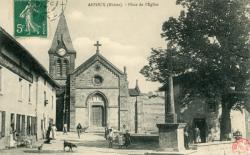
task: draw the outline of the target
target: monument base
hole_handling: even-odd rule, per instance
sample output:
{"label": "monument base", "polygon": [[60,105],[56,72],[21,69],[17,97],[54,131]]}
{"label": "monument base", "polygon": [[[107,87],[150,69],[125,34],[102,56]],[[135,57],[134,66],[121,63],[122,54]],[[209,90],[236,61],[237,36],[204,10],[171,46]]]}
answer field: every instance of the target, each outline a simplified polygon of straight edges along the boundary
{"label": "monument base", "polygon": [[167,113],[165,118],[165,122],[172,123],[177,123],[177,114],[173,113]]}
{"label": "monument base", "polygon": [[163,151],[177,152],[185,150],[184,145],[184,128],[186,125],[186,123],[168,123],[164,124],[157,124],[157,126],[159,130],[159,145],[160,149],[165,150]]}

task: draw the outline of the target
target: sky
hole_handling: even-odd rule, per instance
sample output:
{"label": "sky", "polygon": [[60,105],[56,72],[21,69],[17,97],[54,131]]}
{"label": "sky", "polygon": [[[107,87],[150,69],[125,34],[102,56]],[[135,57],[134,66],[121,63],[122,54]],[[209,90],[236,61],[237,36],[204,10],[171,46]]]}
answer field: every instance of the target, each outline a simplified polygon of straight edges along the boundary
{"label": "sky", "polygon": [[[166,48],[166,43],[160,35],[162,32],[162,24],[172,16],[178,16],[181,8],[175,4],[175,0],[68,0],[65,6],[64,11],[73,45],[77,53],[76,66],[77,67],[93,55],[96,49],[93,45],[98,40],[102,45],[99,52],[121,70],[126,66],[128,75],[129,87],[131,88],[135,87],[135,82],[138,78],[140,90],[143,92],[155,91],[162,85],[156,82],[147,81],[145,77],[141,74],[139,72],[142,67],[148,63],[147,58],[150,56],[151,48]],[[58,17],[53,20],[48,20],[48,37],[29,37],[15,38],[29,51],[44,67],[48,69],[49,62],[48,51],[51,45],[54,33],[58,22]],[[0,26],[6,30],[9,34],[13,36],[14,32],[13,0],[0,0]],[[115,3],[122,4],[122,6],[113,6],[107,7],[107,3]],[[93,6],[93,3],[105,3],[106,6]],[[61,6],[57,5],[57,10],[52,13],[56,14],[61,11]],[[149,3],[155,3],[152,7],[145,5]],[[56,2],[62,0],[51,0]],[[144,6],[139,6],[140,2]]]}

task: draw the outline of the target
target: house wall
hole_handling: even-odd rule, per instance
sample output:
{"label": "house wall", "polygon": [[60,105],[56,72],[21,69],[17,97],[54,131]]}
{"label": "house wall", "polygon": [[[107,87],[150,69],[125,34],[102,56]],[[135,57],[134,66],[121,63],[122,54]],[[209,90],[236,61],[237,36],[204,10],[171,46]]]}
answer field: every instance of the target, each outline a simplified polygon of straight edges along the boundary
{"label": "house wall", "polygon": [[[45,81],[42,77],[38,77],[36,82],[37,100],[37,118],[38,138],[40,138],[40,139],[45,136],[46,130],[48,129],[49,123],[51,123],[55,124],[56,122],[56,90],[47,82],[43,82]],[[44,92],[46,92],[46,97],[44,96]],[[47,101],[47,102],[45,101],[46,99]]]}
{"label": "house wall", "polygon": [[[191,104],[182,105],[180,100],[178,98],[181,94],[181,90],[180,86],[174,86],[175,94],[175,109],[178,118],[178,122],[182,122],[186,123],[189,127],[190,136],[192,141],[194,126],[195,128],[195,121],[198,120],[203,119],[205,120],[206,138],[205,137],[206,142],[215,141],[220,140],[220,127],[221,107],[220,103],[216,103],[214,109],[211,109],[206,101],[205,97],[196,98]],[[160,95],[155,95],[143,94],[138,97],[138,133],[157,133],[158,131],[156,124],[165,122],[165,102],[167,98]],[[248,118],[245,110],[241,111],[231,110],[231,119],[232,133],[238,130],[242,132],[243,137],[246,137],[247,130],[245,120]],[[130,97],[130,102],[131,106],[130,111],[131,127],[131,132],[134,132],[135,123],[134,121],[135,113],[134,109],[135,101],[135,97]]]}
{"label": "house wall", "polygon": [[[28,95],[24,91],[22,97],[19,97],[19,93],[20,93],[18,88],[19,84],[19,76],[18,76],[2,66],[1,70],[2,90],[0,94],[0,111],[2,112],[1,121],[1,132],[2,132],[0,140],[0,148],[5,148],[5,146],[8,146],[9,134],[11,130],[11,114],[14,114],[14,125],[15,130],[17,128],[16,124],[16,120],[17,114],[25,116],[25,120],[27,120],[27,116],[36,117],[35,108],[35,93],[32,93],[31,100],[29,103],[28,99]],[[25,80],[22,80],[23,90],[27,90],[28,88],[29,82]],[[16,132],[19,134],[25,134],[26,129]],[[5,113],[5,116],[3,116],[3,113]],[[26,124],[24,128],[27,128]],[[31,89],[35,89],[35,87],[33,88]]]}
{"label": "house wall", "polygon": [[165,114],[164,97],[158,96],[154,97],[148,96],[139,96],[138,105],[138,132],[141,133],[157,133],[158,131],[156,124],[165,122]]}
{"label": "house wall", "polygon": [[[208,102],[209,102],[206,97],[197,97],[191,102],[193,103],[185,104],[186,105],[181,104],[181,100],[178,97],[182,95],[182,91],[181,85],[176,85],[174,86],[175,92],[175,99],[176,105],[175,103],[176,112],[178,116],[178,121],[181,122],[187,123],[189,127],[190,136],[192,142],[195,125],[196,126],[197,126],[196,121],[200,120],[204,120],[205,121],[204,125],[205,131],[204,135],[206,135],[205,141],[207,142],[216,141],[220,140],[220,121],[222,110],[221,103],[219,102],[213,104],[212,109],[211,107]],[[236,130],[240,130],[244,136],[246,135],[245,118],[245,114],[243,109],[243,112],[242,112],[235,110],[231,110],[230,116],[231,120],[231,136]]]}
{"label": "house wall", "polygon": [[[44,80],[44,76],[39,74],[38,70],[33,70],[32,66],[34,67],[35,64],[27,64],[32,60],[24,60],[27,58],[23,56],[18,56],[18,54],[13,54],[13,48],[17,44],[10,42],[14,45],[9,47],[10,43],[1,38],[4,42],[0,49],[0,133],[0,148],[4,148],[9,146],[10,134],[13,128],[16,132],[17,135],[26,136],[31,136],[35,139],[39,139],[43,138],[42,134],[41,121],[44,117],[47,120],[43,123],[46,125],[43,129],[46,129],[49,120],[51,119],[55,120],[56,105],[55,102],[56,98],[55,89],[49,82]],[[45,106],[45,100],[49,100],[46,103],[49,103]],[[44,96],[44,92],[46,92],[46,99]]]}
{"label": "house wall", "polygon": [[[0,124],[1,132],[5,132],[0,139],[0,147],[3,148],[8,145],[7,141],[9,140],[9,134],[11,130],[11,114],[14,114],[14,127],[17,131],[17,115],[21,115],[21,117],[24,117],[24,121],[22,120],[20,121],[20,125],[25,127],[16,133],[22,135],[30,135],[36,136],[37,132],[37,138],[40,139],[42,138],[44,133],[48,126],[50,119],[53,119],[55,124],[55,114],[56,106],[55,102],[56,98],[55,91],[48,83],[44,86],[44,81],[40,76],[36,82],[35,79],[33,83],[32,83],[24,79],[21,80],[22,85],[21,87],[19,81],[20,77],[14,73],[5,68],[0,66],[1,67],[2,89],[0,93],[0,112],[4,113],[5,116],[0,116],[1,122]],[[33,118],[35,122],[33,127],[34,129],[33,133],[27,133],[28,128],[28,121],[29,117]],[[48,103],[45,107],[44,100],[44,91],[46,91],[47,101],[48,99]],[[41,120],[44,120],[44,126],[42,131],[41,124]],[[30,101],[29,98],[29,87],[31,87],[30,90]],[[22,88],[22,96],[19,95]]]}

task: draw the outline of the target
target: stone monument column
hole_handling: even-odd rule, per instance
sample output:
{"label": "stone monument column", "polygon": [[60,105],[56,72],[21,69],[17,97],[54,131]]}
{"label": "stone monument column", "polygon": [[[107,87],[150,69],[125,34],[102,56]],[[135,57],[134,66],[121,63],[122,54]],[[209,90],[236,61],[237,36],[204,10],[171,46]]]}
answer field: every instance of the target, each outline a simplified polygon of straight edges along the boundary
{"label": "stone monument column", "polygon": [[184,123],[177,123],[177,115],[175,112],[174,94],[173,81],[173,76],[169,74],[167,87],[165,87],[165,123],[163,124],[157,124],[157,126],[159,130],[159,146],[162,150],[167,151],[174,152],[178,152],[184,150],[185,150],[184,145],[184,127],[187,125]]}
{"label": "stone monument column", "polygon": [[175,112],[174,93],[173,82],[173,78],[171,74],[168,78],[168,86],[166,87],[165,94],[165,123],[177,123],[177,116]]}

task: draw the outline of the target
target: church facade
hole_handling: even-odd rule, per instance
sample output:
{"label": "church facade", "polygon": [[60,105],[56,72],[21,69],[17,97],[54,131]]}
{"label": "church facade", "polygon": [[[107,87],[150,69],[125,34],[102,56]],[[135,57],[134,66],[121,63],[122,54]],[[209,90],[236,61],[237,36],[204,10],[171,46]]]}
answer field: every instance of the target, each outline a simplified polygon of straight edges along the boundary
{"label": "church facade", "polygon": [[66,21],[64,14],[62,14],[59,21],[49,53],[49,67],[50,75],[59,83],[61,87],[57,92],[57,129],[62,129],[63,124],[67,123],[69,131],[75,131],[78,123],[92,131],[103,131],[103,127],[109,126],[118,130],[124,125],[129,129],[131,128],[131,119],[134,119],[135,114],[131,114],[131,106],[134,107],[135,102],[134,97],[139,95],[139,90],[138,86],[133,89],[129,89],[128,85],[126,69],[124,66],[124,71],[121,71],[102,55],[99,48],[101,45],[98,41],[95,45],[97,49],[93,56],[83,63],[79,67],[75,68],[75,64],[76,52],[73,47]]}
{"label": "church facade", "polygon": [[93,56],[84,63],[77,68],[75,70],[70,76],[69,80],[70,86],[70,129],[74,130],[76,125],[80,123],[84,126],[88,126],[90,129],[95,130],[101,127],[107,126],[119,129],[124,123],[127,127],[129,122],[128,118],[129,106],[128,99],[129,95],[128,90],[128,84],[127,80],[126,73],[121,71],[114,66],[97,51]]}

